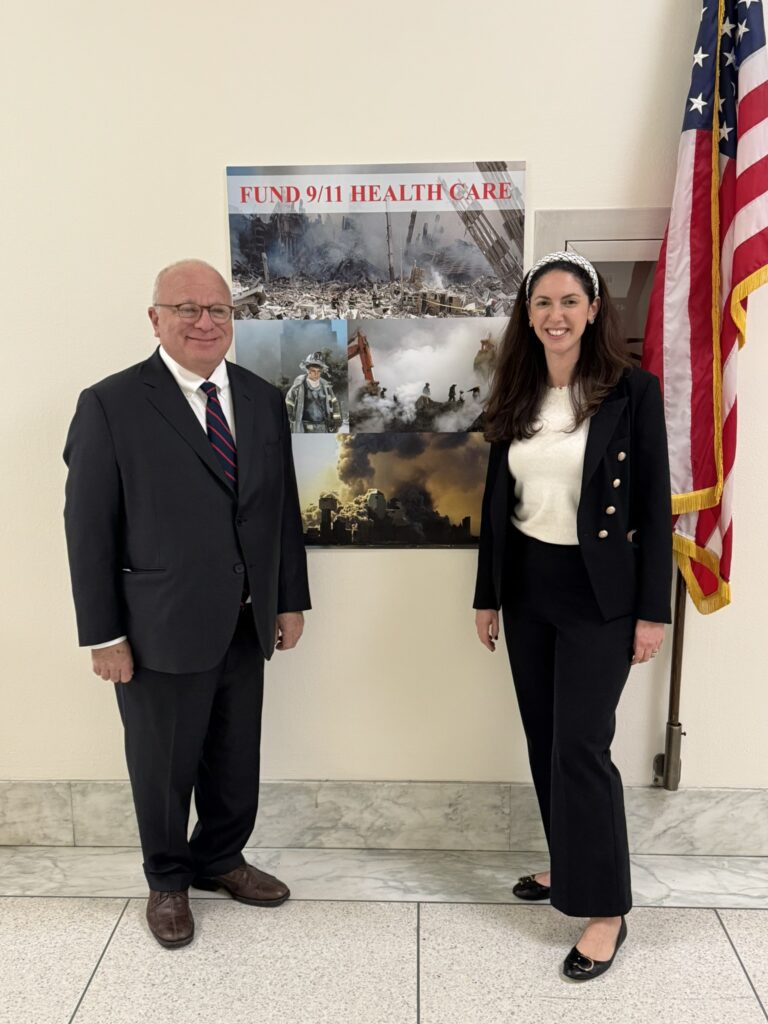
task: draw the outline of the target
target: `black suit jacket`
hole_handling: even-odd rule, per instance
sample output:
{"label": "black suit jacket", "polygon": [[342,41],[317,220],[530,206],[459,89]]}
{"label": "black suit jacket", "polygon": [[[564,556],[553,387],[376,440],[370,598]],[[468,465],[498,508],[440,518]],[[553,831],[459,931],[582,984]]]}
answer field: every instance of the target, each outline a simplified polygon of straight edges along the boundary
{"label": "black suit jacket", "polygon": [[260,645],[266,658],[272,655],[276,614],[310,608],[302,527],[292,458],[291,439],[282,396],[276,388],[242,367],[227,363],[235,418],[239,484],[235,495],[188,401],[156,351],[148,360],[103,380],[81,394],[63,453],[69,470],[66,488],[65,523],[80,645],[91,646],[127,634],[138,664],[163,672],[186,673],[210,669],[223,658],[234,633],[246,576],[252,599],[252,611]]}
{"label": "black suit jacket", "polygon": [[[627,615],[657,622],[671,622],[672,526],[668,453],[662,398],[657,377],[634,367],[626,371],[615,389],[604,401],[589,423],[577,520],[578,541],[597,602],[605,620]],[[509,471],[507,457],[509,442],[496,442],[491,445],[483,504],[474,608],[500,608],[506,539],[515,503],[515,483]],[[617,510],[612,514],[606,513],[609,506]]]}

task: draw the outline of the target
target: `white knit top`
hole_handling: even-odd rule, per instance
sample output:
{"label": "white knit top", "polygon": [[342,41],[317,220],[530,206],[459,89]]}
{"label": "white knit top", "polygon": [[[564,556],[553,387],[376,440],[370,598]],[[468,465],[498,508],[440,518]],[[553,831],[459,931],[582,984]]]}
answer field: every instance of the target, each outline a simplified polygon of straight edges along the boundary
{"label": "white knit top", "polygon": [[515,496],[518,500],[512,523],[526,535],[548,543],[566,545],[578,545],[576,517],[581,488],[584,458],[589,422],[585,420],[575,431],[569,432],[574,423],[569,387],[547,389],[536,426],[542,426],[531,438],[510,443],[508,459],[509,469],[515,481]]}

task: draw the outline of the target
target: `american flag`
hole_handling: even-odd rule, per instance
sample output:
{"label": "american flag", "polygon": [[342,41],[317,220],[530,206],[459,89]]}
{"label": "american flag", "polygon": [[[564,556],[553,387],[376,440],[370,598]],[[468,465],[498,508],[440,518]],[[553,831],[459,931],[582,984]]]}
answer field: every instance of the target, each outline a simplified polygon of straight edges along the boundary
{"label": "american flag", "polygon": [[699,611],[709,613],[729,604],[732,545],[733,472],[736,444],[736,373],[738,352],[745,340],[747,296],[768,280],[768,59],[762,0],[711,0],[702,10],[679,149],[676,181],[669,222],[654,280],[643,349],[643,365],[658,376],[663,387],[672,479],[675,553],[690,594]]}

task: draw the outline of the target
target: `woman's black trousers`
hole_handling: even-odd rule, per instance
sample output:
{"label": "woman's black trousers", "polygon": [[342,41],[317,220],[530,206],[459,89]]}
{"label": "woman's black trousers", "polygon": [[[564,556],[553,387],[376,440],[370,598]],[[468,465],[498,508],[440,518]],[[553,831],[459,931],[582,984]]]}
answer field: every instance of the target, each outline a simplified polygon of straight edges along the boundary
{"label": "woman's black trousers", "polygon": [[550,853],[552,905],[565,914],[582,917],[623,915],[631,908],[631,879],[621,777],[611,758],[616,708],[630,669],[635,619],[628,616],[605,622],[597,606],[578,546],[546,544],[511,528],[504,577],[503,622],[515,688],[527,740],[530,764]]}

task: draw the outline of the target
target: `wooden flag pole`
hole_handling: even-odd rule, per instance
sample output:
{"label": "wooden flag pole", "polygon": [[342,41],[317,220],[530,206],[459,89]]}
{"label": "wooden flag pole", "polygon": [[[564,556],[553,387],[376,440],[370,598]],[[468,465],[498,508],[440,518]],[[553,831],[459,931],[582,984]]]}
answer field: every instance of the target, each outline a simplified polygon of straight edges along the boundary
{"label": "wooden flag pole", "polygon": [[669,707],[664,752],[656,755],[653,762],[654,784],[675,792],[679,787],[681,772],[681,744],[684,734],[679,718],[682,668],[687,590],[683,575],[678,568],[676,577],[672,656],[670,675]]}

